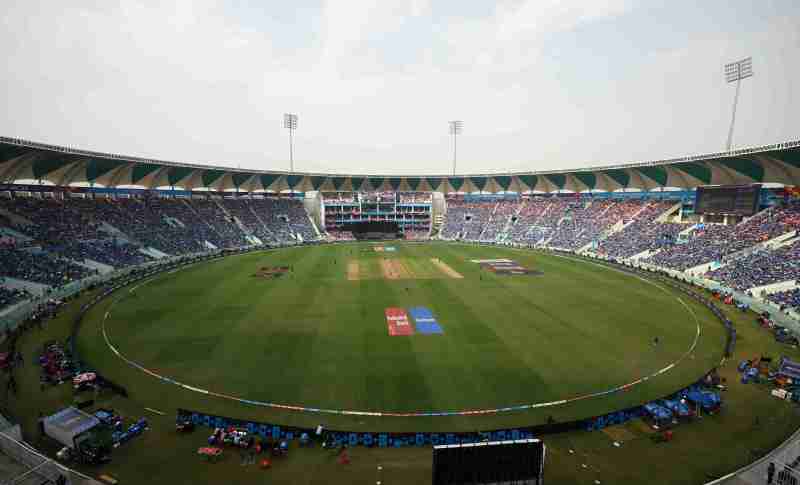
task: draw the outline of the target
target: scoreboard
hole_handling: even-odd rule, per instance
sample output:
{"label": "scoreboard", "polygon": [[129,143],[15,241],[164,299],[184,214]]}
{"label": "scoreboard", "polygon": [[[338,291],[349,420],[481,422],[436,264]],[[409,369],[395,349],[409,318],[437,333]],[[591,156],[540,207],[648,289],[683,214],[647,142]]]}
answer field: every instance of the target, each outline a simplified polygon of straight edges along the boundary
{"label": "scoreboard", "polygon": [[716,187],[702,186],[697,188],[695,202],[695,208],[694,212],[698,214],[730,214],[744,216],[749,216],[755,214],[758,210],[761,187],[760,185],[740,185],[736,186],[720,186]]}

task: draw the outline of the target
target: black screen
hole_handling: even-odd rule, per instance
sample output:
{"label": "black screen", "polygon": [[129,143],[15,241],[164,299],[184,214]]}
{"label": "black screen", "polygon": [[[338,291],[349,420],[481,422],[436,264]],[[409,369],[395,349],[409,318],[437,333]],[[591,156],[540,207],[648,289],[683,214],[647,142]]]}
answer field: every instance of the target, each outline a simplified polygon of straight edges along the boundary
{"label": "black screen", "polygon": [[372,239],[376,240],[381,239],[394,239],[401,236],[397,222],[381,221],[373,221],[371,222],[359,222],[355,223],[350,226],[354,237],[357,239]]}
{"label": "black screen", "polygon": [[757,212],[760,195],[761,185],[743,185],[741,186],[698,187],[695,202],[695,213],[700,214],[730,214],[746,216],[752,215]]}
{"label": "black screen", "polygon": [[393,234],[398,232],[398,225],[396,222],[376,221],[371,222],[363,222],[352,224],[352,233],[378,233]]}
{"label": "black screen", "polygon": [[512,441],[481,443],[461,445],[435,446],[433,456],[433,485],[464,485],[524,483],[541,484],[544,461],[544,444],[538,440],[519,440]]}

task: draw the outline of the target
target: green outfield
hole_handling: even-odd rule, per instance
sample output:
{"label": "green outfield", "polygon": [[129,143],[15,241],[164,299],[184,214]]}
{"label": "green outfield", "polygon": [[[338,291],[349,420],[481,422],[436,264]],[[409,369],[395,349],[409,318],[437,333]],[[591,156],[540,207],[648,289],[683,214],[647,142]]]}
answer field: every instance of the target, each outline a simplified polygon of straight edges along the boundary
{"label": "green outfield", "polygon": [[[304,247],[234,256],[158,276],[101,303],[87,315],[77,343],[82,357],[112,379],[128,387],[139,404],[171,413],[181,407],[214,414],[291,425],[318,425],[367,431],[469,430],[540,424],[550,417],[561,421],[592,416],[659,398],[690,383],[721,361],[725,331],[708,310],[673,290],[603,266],[547,254],[494,247],[445,244],[386,243]],[[193,387],[243,399],[316,408],[397,413],[489,409],[567,399],[620,386],[677,362],[676,367],[627,391],[556,406],[478,416],[401,417],[324,414],[267,408],[188,390],[157,379],[128,364],[110,350],[109,342],[125,357],[157,373]],[[423,307],[431,311],[444,333],[389,336],[385,309]],[[534,275],[497,275],[471,260],[507,258],[542,273]],[[279,277],[263,276],[280,267],[287,268]]]}

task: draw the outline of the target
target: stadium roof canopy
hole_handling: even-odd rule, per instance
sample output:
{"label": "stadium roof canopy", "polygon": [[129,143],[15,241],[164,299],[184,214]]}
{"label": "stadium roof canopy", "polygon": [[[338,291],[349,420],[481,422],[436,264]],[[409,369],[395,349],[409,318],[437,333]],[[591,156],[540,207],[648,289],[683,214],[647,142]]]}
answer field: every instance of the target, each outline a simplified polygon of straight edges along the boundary
{"label": "stadium roof canopy", "polygon": [[451,176],[386,176],[370,174],[333,174],[246,170],[189,163],[154,160],[116,154],[101,153],[38,143],[19,139],[0,137],[0,183],[13,183],[20,180],[44,180],[60,186],[80,183],[97,184],[108,187],[137,185],[149,188],[176,186],[191,190],[196,189],[256,191],[345,191],[374,190],[460,192],[550,192],[565,190],[578,192],[590,190],[611,191],[626,189],[652,190],[664,187],[691,189],[701,185],[719,185],[765,183],[800,185],[800,141],[796,141],[711,154],[690,156],[675,159],[579,169]]}

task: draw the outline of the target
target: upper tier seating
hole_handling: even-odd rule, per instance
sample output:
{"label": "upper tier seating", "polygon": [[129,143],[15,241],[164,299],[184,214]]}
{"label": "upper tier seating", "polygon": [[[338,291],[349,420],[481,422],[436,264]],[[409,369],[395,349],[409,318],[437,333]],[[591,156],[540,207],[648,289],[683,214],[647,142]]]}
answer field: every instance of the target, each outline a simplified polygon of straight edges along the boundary
{"label": "upper tier seating", "polygon": [[800,227],[800,205],[794,204],[784,208],[768,209],[735,226],[715,225],[706,225],[692,232],[692,238],[686,243],[664,247],[661,251],[645,260],[649,263],[678,270],[685,270],[692,267],[715,261],[721,261],[725,257],[794,230]]}
{"label": "upper tier seating", "polygon": [[167,255],[182,255],[206,251],[212,248],[231,248],[249,245],[248,235],[255,235],[264,243],[295,243],[301,240],[310,241],[318,238],[301,200],[284,198],[219,200],[211,199],[194,200],[152,197],[111,199],[72,198],[62,199],[19,198],[0,200],[0,208],[19,217],[0,217],[0,225],[33,238],[24,245],[44,249],[46,253],[36,254],[20,251],[23,242],[5,235],[1,242],[5,264],[0,274],[54,286],[60,286],[95,272],[78,264],[95,262],[118,268],[140,264],[153,259],[145,248],[151,248]]}

